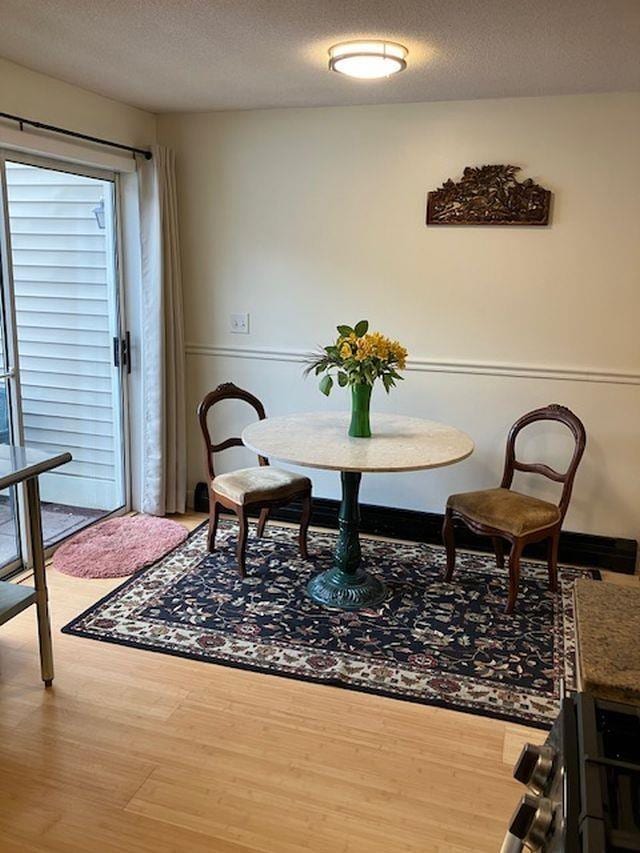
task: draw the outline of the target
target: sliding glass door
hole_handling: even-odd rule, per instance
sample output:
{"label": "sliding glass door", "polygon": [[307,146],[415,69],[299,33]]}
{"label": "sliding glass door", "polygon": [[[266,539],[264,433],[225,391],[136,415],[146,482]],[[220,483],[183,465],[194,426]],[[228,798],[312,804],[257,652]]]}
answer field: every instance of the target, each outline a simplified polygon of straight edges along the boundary
{"label": "sliding glass door", "polygon": [[122,339],[118,261],[116,176],[54,164],[5,152],[1,160],[4,203],[3,251],[7,275],[3,278],[6,336],[13,339],[14,358],[8,379],[12,409],[6,416],[13,429],[14,443],[25,443],[46,451],[69,450],[74,459],[65,466],[41,477],[43,532],[46,546],[50,546],[97,519],[127,506],[125,416],[122,359],[118,357]]}

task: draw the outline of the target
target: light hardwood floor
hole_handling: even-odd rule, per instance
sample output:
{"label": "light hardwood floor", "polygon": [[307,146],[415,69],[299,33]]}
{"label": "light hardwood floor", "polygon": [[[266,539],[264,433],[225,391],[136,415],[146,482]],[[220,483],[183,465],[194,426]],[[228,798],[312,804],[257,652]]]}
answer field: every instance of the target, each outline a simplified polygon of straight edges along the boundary
{"label": "light hardwood floor", "polygon": [[[15,851],[150,851],[305,853],[468,853],[474,851],[496,852],[521,789],[511,778],[511,767],[524,740],[542,741],[544,733],[494,720],[317,685],[235,670],[59,634],[60,627],[122,581],[77,580],[49,571],[49,583],[54,632],[56,676],[52,690],[44,691],[39,678],[34,608],[2,627],[0,642],[0,852]],[[203,518],[195,515],[186,518],[189,527]]]}

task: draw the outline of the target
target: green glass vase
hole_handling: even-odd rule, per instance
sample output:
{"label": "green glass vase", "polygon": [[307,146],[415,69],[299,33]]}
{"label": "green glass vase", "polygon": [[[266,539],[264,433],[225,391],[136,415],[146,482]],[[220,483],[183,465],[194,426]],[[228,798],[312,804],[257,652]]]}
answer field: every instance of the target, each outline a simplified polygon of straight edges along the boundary
{"label": "green glass vase", "polygon": [[349,437],[367,438],[371,437],[370,417],[370,404],[372,389],[371,385],[364,383],[351,385],[352,408],[351,413],[351,420],[348,432]]}

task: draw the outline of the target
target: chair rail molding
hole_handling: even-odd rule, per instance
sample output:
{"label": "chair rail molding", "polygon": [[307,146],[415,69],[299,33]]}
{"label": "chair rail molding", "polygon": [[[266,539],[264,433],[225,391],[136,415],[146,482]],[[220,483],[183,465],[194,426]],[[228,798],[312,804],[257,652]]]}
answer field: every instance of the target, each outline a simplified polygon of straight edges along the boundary
{"label": "chair rail molding", "polygon": [[[484,375],[612,384],[639,386],[640,382],[640,371],[615,371],[597,367],[551,366],[494,362],[454,360],[441,360],[416,357],[407,360],[406,370],[419,372]],[[219,346],[191,343],[187,343],[185,348],[187,356],[203,356],[207,357],[248,359],[303,363],[308,359],[311,351],[292,349],[282,349],[266,347]]]}

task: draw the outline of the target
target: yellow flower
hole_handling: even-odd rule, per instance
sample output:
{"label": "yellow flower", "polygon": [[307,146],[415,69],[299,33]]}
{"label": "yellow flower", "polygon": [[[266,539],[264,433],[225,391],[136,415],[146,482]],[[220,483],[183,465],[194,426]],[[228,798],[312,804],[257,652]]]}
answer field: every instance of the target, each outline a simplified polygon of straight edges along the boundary
{"label": "yellow flower", "polygon": [[391,355],[395,360],[399,369],[405,369],[406,365],[407,351],[398,341],[391,342],[390,351]]}
{"label": "yellow flower", "polygon": [[392,342],[389,339],[377,332],[373,332],[365,335],[357,341],[358,351],[361,355],[361,360],[368,357],[375,358],[385,361],[389,360],[391,353],[391,346]]}
{"label": "yellow flower", "polygon": [[353,358],[360,363],[369,360],[373,360],[402,369],[406,366],[407,351],[397,340],[391,340],[378,332],[369,332],[358,338],[353,332],[346,336],[340,336],[337,342],[338,352],[342,359]]}

